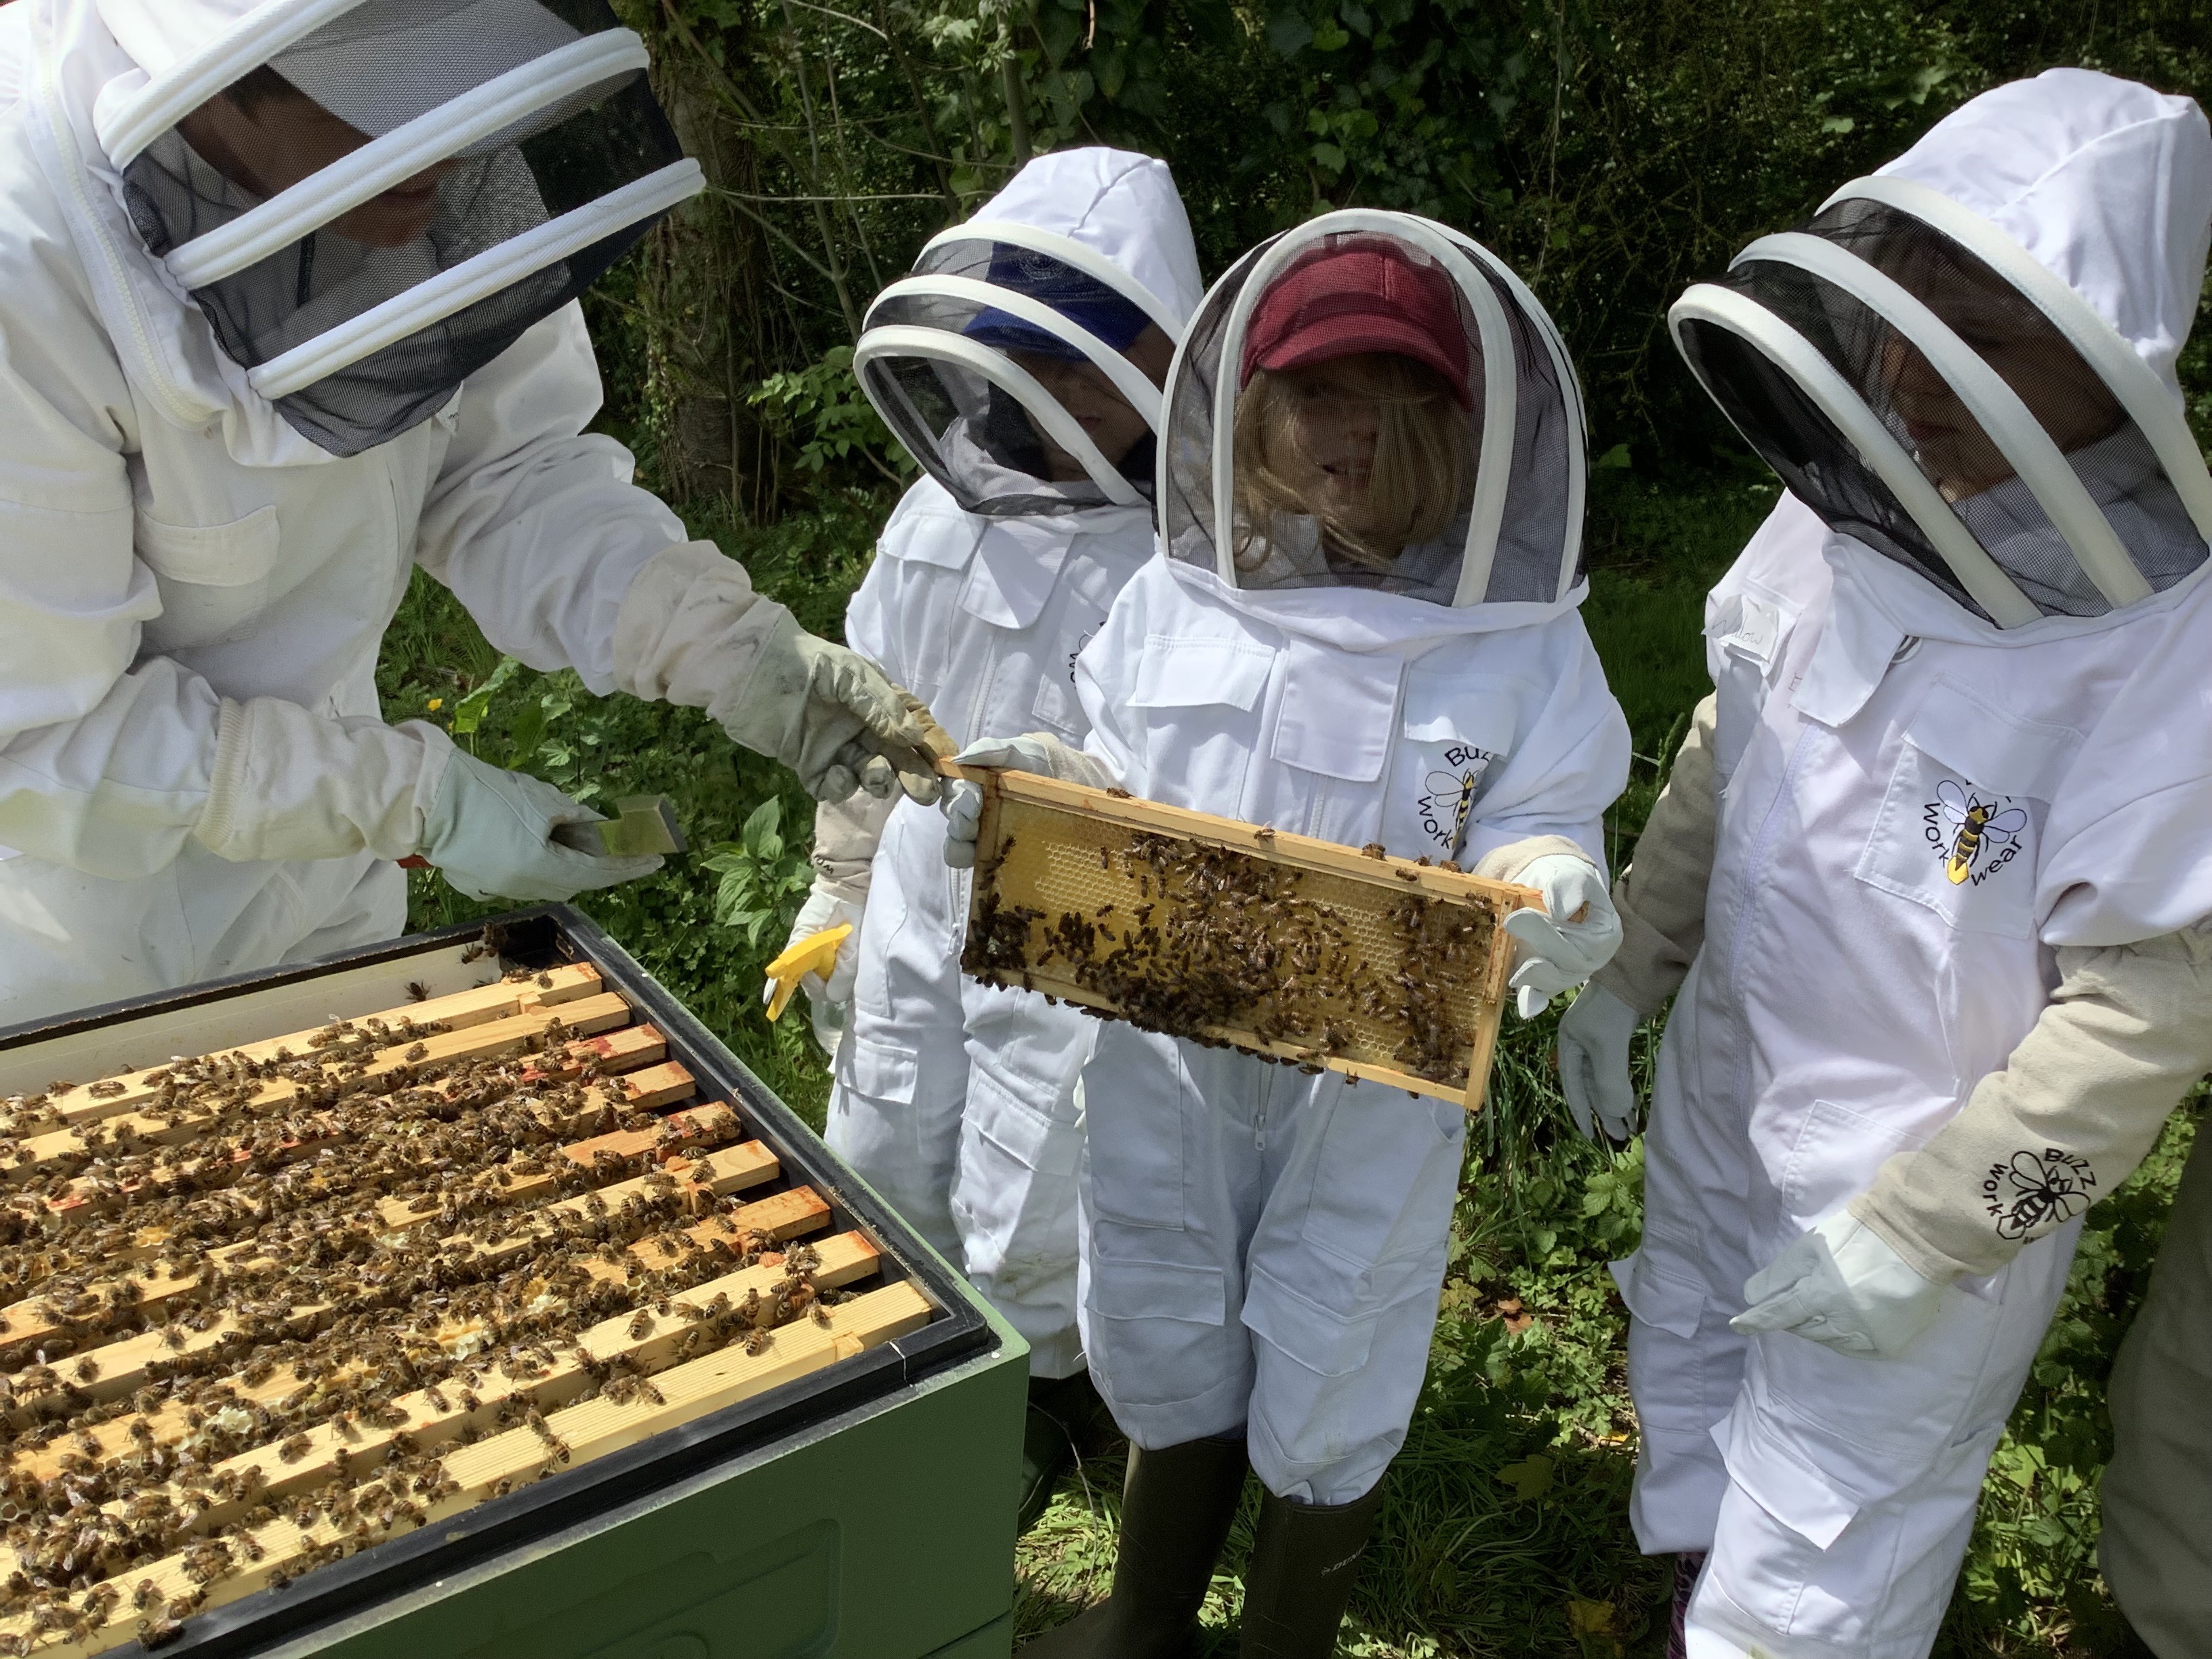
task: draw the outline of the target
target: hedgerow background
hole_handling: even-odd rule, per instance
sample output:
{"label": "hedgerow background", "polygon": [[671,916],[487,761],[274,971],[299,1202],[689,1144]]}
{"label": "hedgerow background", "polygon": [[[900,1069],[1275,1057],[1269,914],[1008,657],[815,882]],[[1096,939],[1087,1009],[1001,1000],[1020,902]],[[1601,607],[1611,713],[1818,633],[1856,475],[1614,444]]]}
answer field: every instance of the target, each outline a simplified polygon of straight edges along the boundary
{"label": "hedgerow background", "polygon": [[[1610,820],[1615,861],[1626,858],[1701,684],[1701,597],[1775,497],[1680,368],[1662,334],[1666,304],[1753,236],[1805,217],[1831,188],[1900,150],[1942,113],[1988,85],[2057,64],[2097,66],[2198,97],[2212,88],[2212,6],[2187,0],[1917,5],[1881,0],[1298,0],[1240,5],[1210,0],[614,0],[655,47],[659,88],[711,191],[653,235],[587,301],[608,388],[604,424],[638,453],[641,475],[812,628],[832,636],[908,467],[852,385],[849,348],[869,299],[935,230],[968,214],[1031,154],[1096,141],[1151,150],[1174,165],[1209,276],[1259,238],[1331,205],[1403,207],[1461,226],[1510,258],[1561,320],[1590,392],[1598,467],[1590,514],[1591,629],[1637,735],[1637,778]],[[1635,1555],[1625,1523],[1635,1434],[1622,1375],[1623,1314],[1602,1264],[1632,1248],[1640,1223],[1641,1152],[1600,1153],[1563,1127],[1547,1018],[1509,1030],[1488,1105],[1475,1122],[1430,1379],[1355,1601],[1346,1651],[1376,1656],[1656,1655],[1667,1571]],[[758,987],[805,891],[811,809],[785,774],[735,750],[703,716],[608,698],[498,658],[447,595],[420,579],[387,642],[381,678],[389,716],[438,719],[485,758],[537,772],[587,799],[655,789],[676,797],[700,852],[586,905],[783,1094],[819,1122],[827,1079],[802,1021],[763,1022]],[[1995,1462],[1941,1654],[2069,1656],[2114,1651],[2120,1632],[2094,1571],[2095,1480],[2109,1447],[2102,1382],[2144,1281],[2202,1094],[2131,1184],[2093,1212],[2066,1302]],[[1024,1628],[1041,1628],[1103,1590],[1121,1471],[1110,1456],[1083,1468],[1022,1550]],[[2212,428],[2212,331],[2202,327],[2183,368],[2200,436]],[[478,913],[428,874],[415,878],[413,921],[422,927]],[[1234,1626],[1242,1531],[1207,1608],[1210,1631]]]}

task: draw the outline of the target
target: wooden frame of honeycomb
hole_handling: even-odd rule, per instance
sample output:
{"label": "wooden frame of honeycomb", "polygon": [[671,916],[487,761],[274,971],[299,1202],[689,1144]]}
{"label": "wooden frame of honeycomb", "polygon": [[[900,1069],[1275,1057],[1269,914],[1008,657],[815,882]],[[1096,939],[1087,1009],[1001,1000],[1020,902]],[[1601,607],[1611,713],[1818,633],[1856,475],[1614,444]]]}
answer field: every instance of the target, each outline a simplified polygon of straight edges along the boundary
{"label": "wooden frame of honeycomb", "polygon": [[1032,773],[968,771],[985,790],[963,969],[988,982],[1014,984],[1151,1029],[1450,1101],[1472,1109],[1481,1104],[1514,954],[1501,922],[1511,910],[1542,902],[1533,890],[1463,873],[1456,866],[1388,857],[1378,845],[1358,850]]}
{"label": "wooden frame of honeycomb", "polygon": [[710,1097],[595,967],[580,962],[410,1002],[404,1006],[0,1103],[0,1653],[70,1656],[174,1638],[197,1613],[826,1367],[929,1323],[935,1306],[913,1280],[878,1283],[879,1252],[863,1232],[828,1233],[832,1207],[811,1187],[792,1184],[736,1105]]}

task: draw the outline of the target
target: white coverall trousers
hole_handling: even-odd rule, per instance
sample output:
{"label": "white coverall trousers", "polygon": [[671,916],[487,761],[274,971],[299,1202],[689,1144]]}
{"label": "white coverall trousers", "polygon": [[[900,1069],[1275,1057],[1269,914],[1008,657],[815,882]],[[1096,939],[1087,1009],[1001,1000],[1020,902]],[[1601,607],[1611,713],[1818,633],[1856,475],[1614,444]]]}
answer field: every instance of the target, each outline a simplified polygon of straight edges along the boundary
{"label": "white coverall trousers", "polygon": [[[1711,1552],[1686,1621],[1690,1659],[1924,1659],[1940,1627],[1968,1540],[1984,1471],[2063,1291],[2080,1222],[2032,1243],[1993,1278],[1952,1287],[1938,1322],[1901,1360],[1850,1357],[1787,1332],[1741,1337],[1727,1322],[1744,1308],[1741,1286],[1795,1235],[1792,1228],[1759,1227],[1753,1215],[1772,1212],[1775,1175],[1882,1155],[1881,1126],[1824,1102],[1798,1121],[1719,1122],[1715,1113],[1686,1109],[1686,1075],[1697,1047],[1699,961],[1679,994],[1665,1039],[1645,1154],[1646,1230],[1639,1252],[1614,1268],[1632,1316],[1628,1349],[1642,1435],[1632,1522],[1645,1553]],[[1672,1230],[1653,1218],[1698,1218],[1695,1229]]]}
{"label": "white coverall trousers", "polygon": [[1031,1346],[1031,1376],[1048,1379],[1074,1375],[1085,1364],[1076,1316],[1078,1238],[1075,1184],[1082,1135],[1073,1082],[1095,1021],[1018,990],[995,991],[963,978],[957,968],[968,910],[969,876],[943,863],[944,823],[935,809],[903,802],[890,817],[874,864],[861,931],[850,1025],[838,1051],[825,1139],[939,1253],[957,1266]]}
{"label": "white coverall trousers", "polygon": [[1118,1024],[1103,1024],[1084,1079],[1086,1118],[1083,1328],[1093,1377],[1117,1423],[1136,1445],[1150,1450],[1245,1429],[1254,1470],[1272,1493],[1322,1505],[1350,1502],[1372,1489],[1402,1443],[1426,1369],[1464,1147],[1465,1111],[1455,1105],[1181,1042]]}

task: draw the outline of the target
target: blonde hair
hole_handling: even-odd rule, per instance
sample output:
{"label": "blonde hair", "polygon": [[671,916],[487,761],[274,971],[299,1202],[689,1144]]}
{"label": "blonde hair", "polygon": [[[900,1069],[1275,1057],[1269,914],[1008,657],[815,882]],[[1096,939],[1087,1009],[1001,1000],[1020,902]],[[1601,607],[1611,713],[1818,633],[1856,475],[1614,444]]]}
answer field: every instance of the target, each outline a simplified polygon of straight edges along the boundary
{"label": "blonde hair", "polygon": [[1405,547],[1435,539],[1448,529],[1460,512],[1468,465],[1467,422],[1445,380],[1426,365],[1402,356],[1373,352],[1321,363],[1346,398],[1378,405],[1377,441],[1364,509],[1356,525],[1339,509],[1304,492],[1284,468],[1296,442],[1297,382],[1314,370],[1256,371],[1238,400],[1234,428],[1234,492],[1238,524],[1235,556],[1239,568],[1252,569],[1265,561],[1275,520],[1285,515],[1312,518],[1328,551],[1375,569],[1388,569]]}

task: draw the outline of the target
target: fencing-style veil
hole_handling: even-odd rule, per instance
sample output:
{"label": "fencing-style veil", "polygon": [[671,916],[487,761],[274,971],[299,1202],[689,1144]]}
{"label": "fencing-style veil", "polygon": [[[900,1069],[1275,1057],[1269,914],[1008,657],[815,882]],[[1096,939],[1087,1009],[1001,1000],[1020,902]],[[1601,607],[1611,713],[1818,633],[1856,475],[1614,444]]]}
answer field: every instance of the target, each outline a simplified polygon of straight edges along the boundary
{"label": "fencing-style veil", "polygon": [[[351,455],[399,434],[434,412],[469,375],[588,287],[664,213],[703,186],[647,88],[647,48],[599,0],[262,0],[215,32],[183,26],[208,0],[100,0],[103,19],[148,74],[97,108],[99,137],[121,173],[124,201],[148,249],[207,316],[222,346],[292,426],[330,453]],[[180,123],[207,141],[202,106],[227,92],[227,109],[250,122],[243,148],[201,155]]]}
{"label": "fencing-style veil", "polygon": [[[1700,381],[1785,483],[1831,526],[1915,570],[1967,609],[2008,629],[2051,616],[2093,617],[2124,608],[2170,587],[2206,562],[2212,526],[2212,487],[2172,387],[2102,311],[1998,222],[1919,178],[1890,175],[1858,179],[1837,191],[1803,229],[1753,241],[1721,281],[1692,287],[1669,313],[1675,340]],[[2112,240],[2115,222],[2077,191],[2043,208],[2047,246],[2091,237]],[[2106,97],[2117,88],[2162,105],[2180,103],[2103,76],[2056,88]],[[2045,78],[2002,90],[2016,106],[2054,92]],[[2080,210],[2079,228],[2051,222],[2069,207]],[[1922,146],[1941,153],[1942,125]],[[2203,226],[2196,231],[2197,270],[2203,265]]]}
{"label": "fencing-style veil", "polygon": [[[1489,251],[1448,228],[1407,214],[1351,209],[1322,215],[1254,249],[1216,283],[1198,311],[1169,385],[1162,529],[1171,557],[1214,570],[1224,581],[1246,591],[1334,586],[1374,588],[1455,607],[1502,602],[1557,603],[1581,580],[1586,437],[1581,389],[1554,324],[1523,283]],[[1294,405],[1299,397],[1331,395],[1322,370],[1353,355],[1410,361],[1415,377],[1403,397],[1384,387],[1365,498],[1339,524],[1295,484],[1301,469],[1335,465],[1310,442]],[[1387,520],[1400,531],[1367,545],[1361,528]]]}
{"label": "fencing-style veil", "polygon": [[[1051,513],[1107,504],[1133,507],[1151,500],[1161,390],[1127,351],[1155,327],[1170,348],[1181,336],[1181,321],[1169,304],[1103,255],[1073,239],[1023,223],[978,219],[942,233],[926,246],[909,276],[886,287],[869,309],[854,362],[861,386],[902,444],[968,512],[997,516]],[[1144,431],[1120,456],[1109,456],[1054,390],[1062,374],[1079,366],[1101,376],[1142,420]]]}

